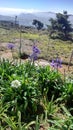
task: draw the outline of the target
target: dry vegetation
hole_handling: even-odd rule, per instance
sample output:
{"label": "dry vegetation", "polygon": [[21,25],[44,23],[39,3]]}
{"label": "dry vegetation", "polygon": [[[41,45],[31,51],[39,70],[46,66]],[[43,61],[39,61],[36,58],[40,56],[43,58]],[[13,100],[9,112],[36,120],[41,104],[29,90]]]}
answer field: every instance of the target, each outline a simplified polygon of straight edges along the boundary
{"label": "dry vegetation", "polygon": [[[21,50],[23,58],[24,60],[24,54],[30,55],[32,51],[32,46],[34,42],[35,39],[36,41],[36,43],[39,48],[40,48],[41,52],[41,54],[39,56],[40,59],[44,59],[48,61],[50,61],[58,56],[59,57],[62,59],[63,63],[63,67],[60,71],[63,73],[64,73],[64,69],[69,72],[68,73],[73,74],[73,66],[70,66],[69,71],[68,70],[68,64],[69,64],[71,54],[73,50],[73,43],[70,41],[64,41],[57,39],[50,39],[47,30],[41,31],[39,31],[39,32],[33,29],[24,29],[26,30],[22,30],[21,35],[21,43],[22,47]],[[7,58],[11,59],[12,57],[12,55],[11,51],[7,48],[7,44],[11,42],[15,44],[15,47],[13,51],[14,51],[13,55],[15,59],[18,59],[19,58],[18,53],[19,53],[20,37],[20,32],[21,31],[12,29],[8,30],[0,28],[0,57],[3,58]],[[71,62],[73,65],[73,58],[72,56]]]}

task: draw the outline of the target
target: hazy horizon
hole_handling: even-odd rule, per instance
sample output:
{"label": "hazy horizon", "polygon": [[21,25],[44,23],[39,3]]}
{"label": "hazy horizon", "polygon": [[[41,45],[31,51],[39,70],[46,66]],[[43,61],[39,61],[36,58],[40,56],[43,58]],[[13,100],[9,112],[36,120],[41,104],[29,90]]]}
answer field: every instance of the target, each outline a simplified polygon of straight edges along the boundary
{"label": "hazy horizon", "polygon": [[68,13],[69,14],[73,14],[73,0],[60,0],[62,1],[58,0],[3,0],[1,1],[0,2],[0,15],[17,15],[21,13],[28,13],[43,12],[47,12],[62,13],[65,9]]}

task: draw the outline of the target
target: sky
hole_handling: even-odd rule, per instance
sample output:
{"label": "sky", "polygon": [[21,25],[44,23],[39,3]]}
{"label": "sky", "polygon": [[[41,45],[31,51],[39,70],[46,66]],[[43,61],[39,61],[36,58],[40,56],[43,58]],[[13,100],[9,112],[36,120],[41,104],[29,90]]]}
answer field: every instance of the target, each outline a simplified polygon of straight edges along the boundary
{"label": "sky", "polygon": [[73,14],[73,0],[0,0],[0,14],[5,15],[11,15],[23,13],[28,12],[26,13],[39,12],[50,12],[61,13],[66,10],[68,13],[69,14]]}

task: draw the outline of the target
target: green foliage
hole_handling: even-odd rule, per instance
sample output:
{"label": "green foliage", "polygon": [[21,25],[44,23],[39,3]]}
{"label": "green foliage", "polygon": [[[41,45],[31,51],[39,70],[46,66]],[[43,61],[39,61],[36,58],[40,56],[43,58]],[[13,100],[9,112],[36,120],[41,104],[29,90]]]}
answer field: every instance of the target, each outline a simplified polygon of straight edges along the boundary
{"label": "green foliage", "polygon": [[57,12],[56,17],[55,21],[52,17],[50,20],[51,24],[51,31],[50,35],[51,37],[54,32],[58,32],[58,37],[64,39],[62,40],[66,39],[65,40],[71,39],[71,33],[73,30],[71,26],[69,19],[68,21],[69,16],[65,10],[63,13],[64,14],[58,13]]}
{"label": "green foliage", "polygon": [[54,96],[53,95],[50,101],[48,101],[44,96],[43,103],[45,111],[45,119],[47,120],[49,118],[53,118],[54,117],[57,112],[58,114],[59,109],[60,109],[58,105],[57,106],[57,101],[52,101],[54,100]]}
{"label": "green foliage", "polygon": [[61,78],[61,76],[57,71],[53,70],[51,70],[49,66],[45,66],[44,68],[42,67],[40,68],[39,73],[39,78],[38,76],[39,80],[38,78],[39,83],[38,81],[39,84],[38,85],[41,90],[42,95],[46,94],[47,97],[50,101],[52,97],[52,95],[54,95],[54,99],[58,98],[61,94],[62,90],[63,82]]}
{"label": "green foliage", "polygon": [[[17,114],[18,114],[18,119],[16,123],[13,119],[13,118],[7,116],[6,114],[2,114],[2,116],[0,116],[1,122],[2,122],[0,127],[1,129],[2,130],[8,130],[6,129],[15,130],[26,130],[31,129],[31,125],[35,124],[35,122],[33,121],[27,124],[28,123],[22,123],[21,118],[21,112],[19,110]],[[5,123],[5,128],[4,126]],[[3,126],[3,127],[2,128],[2,126]]]}
{"label": "green foliage", "polygon": [[[8,112],[9,115],[13,115],[17,113],[18,110],[21,111],[21,112],[23,115],[28,117],[29,115],[35,113],[37,109],[37,105],[39,101],[39,100],[36,98],[40,96],[40,92],[38,91],[37,84],[36,73],[33,74],[34,70],[35,72],[35,67],[29,63],[28,62],[25,66],[23,65],[12,65],[11,63],[3,61],[3,68],[1,68],[1,74],[0,72],[1,78],[1,85],[0,90],[2,95],[1,99],[2,98],[3,105],[9,103],[10,105]],[[9,68],[7,68],[7,66],[8,64]],[[17,82],[17,84],[14,83]],[[12,83],[13,85],[13,86],[11,85]],[[3,69],[4,67],[4,71]]]}
{"label": "green foliage", "polygon": [[[50,121],[51,127],[47,130],[72,130],[73,128],[73,117],[63,105],[61,107],[63,111],[63,117],[59,117],[61,118],[56,117],[52,120],[48,120],[49,123]],[[65,119],[64,117],[65,115]],[[61,116],[62,116],[62,115],[61,114]]]}
{"label": "green foliage", "polygon": [[32,24],[35,25],[38,30],[42,29],[43,27],[43,23],[35,19],[34,19]]}
{"label": "green foliage", "polygon": [[[69,109],[70,107],[71,109],[73,102],[73,80],[71,79],[66,79],[64,86],[64,90],[62,95],[63,97],[64,102],[65,102]],[[73,113],[73,110],[72,111]]]}
{"label": "green foliage", "polygon": [[[0,118],[1,130],[5,130],[8,128],[10,128],[10,130],[31,130],[32,128],[38,130],[40,129],[40,118],[42,113],[43,115],[43,119],[46,123],[48,121],[51,126],[50,125],[50,130],[53,129],[53,130],[58,129],[72,129],[73,127],[72,123],[73,121],[72,114],[71,116],[72,111],[73,97],[73,84],[72,80],[67,80],[63,81],[62,76],[57,70],[53,70],[50,66],[43,66],[45,67],[40,66],[36,66],[29,61],[23,64],[17,63],[16,62],[3,59],[1,59],[0,62]],[[68,107],[70,112],[67,111],[66,108],[60,105],[62,102]],[[60,112],[61,116],[65,116],[63,120],[58,117],[58,116]],[[35,120],[37,121],[32,121]],[[71,105],[70,103],[71,101]]]}

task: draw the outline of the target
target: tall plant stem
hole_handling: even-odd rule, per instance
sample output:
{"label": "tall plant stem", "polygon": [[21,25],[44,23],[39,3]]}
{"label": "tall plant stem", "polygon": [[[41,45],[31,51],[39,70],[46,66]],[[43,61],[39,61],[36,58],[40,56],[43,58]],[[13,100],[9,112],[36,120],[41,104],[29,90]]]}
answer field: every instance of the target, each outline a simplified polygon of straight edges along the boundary
{"label": "tall plant stem", "polygon": [[19,52],[20,62],[21,64],[21,47],[22,49],[21,40],[21,26],[20,28],[20,41],[19,48]]}

